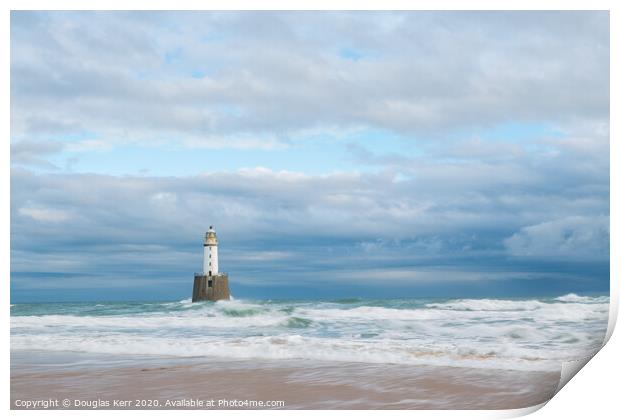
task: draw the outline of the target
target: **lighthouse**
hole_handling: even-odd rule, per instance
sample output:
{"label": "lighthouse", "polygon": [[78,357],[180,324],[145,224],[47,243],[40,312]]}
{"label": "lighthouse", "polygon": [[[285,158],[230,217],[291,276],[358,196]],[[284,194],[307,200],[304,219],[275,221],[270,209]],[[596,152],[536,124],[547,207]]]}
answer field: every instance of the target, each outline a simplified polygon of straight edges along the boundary
{"label": "lighthouse", "polygon": [[194,284],[192,298],[192,302],[208,300],[214,301],[221,300],[230,300],[230,295],[228,281],[228,273],[219,273],[218,254],[218,242],[216,233],[212,225],[205,234],[203,241],[203,257],[202,272],[194,273]]}
{"label": "lighthouse", "polygon": [[203,273],[208,273],[209,276],[218,274],[218,258],[217,245],[218,247],[217,237],[215,231],[211,225],[204,238],[204,250],[203,269]]}

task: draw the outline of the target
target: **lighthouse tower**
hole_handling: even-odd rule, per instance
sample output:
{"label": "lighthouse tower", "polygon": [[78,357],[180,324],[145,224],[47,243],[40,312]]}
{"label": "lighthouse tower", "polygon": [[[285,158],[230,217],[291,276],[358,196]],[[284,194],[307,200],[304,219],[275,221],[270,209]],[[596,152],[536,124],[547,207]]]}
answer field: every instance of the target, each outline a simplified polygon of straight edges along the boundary
{"label": "lighthouse tower", "polygon": [[217,237],[215,231],[211,225],[204,238],[204,250],[203,269],[203,273],[209,276],[216,275],[218,274],[218,246]]}
{"label": "lighthouse tower", "polygon": [[218,242],[215,230],[210,226],[208,231],[205,233],[203,243],[203,259],[202,272],[194,273],[194,284],[192,298],[192,302],[208,300],[214,301],[221,300],[230,300],[230,294],[228,280],[228,273],[219,273],[218,254]]}

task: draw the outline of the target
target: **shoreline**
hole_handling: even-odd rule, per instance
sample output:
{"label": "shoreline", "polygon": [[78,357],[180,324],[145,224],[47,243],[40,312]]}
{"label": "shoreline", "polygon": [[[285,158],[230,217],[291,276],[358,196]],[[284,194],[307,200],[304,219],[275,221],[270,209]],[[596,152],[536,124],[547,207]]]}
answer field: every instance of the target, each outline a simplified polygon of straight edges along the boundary
{"label": "shoreline", "polygon": [[[560,372],[547,372],[387,364],[320,362],[305,360],[234,360],[195,358],[161,358],[132,356],[124,359],[96,354],[61,352],[37,352],[12,350],[11,355],[11,409],[26,409],[17,405],[16,401],[75,400],[88,402],[81,409],[241,409],[245,408],[268,409],[273,407],[219,406],[218,401],[284,401],[283,409],[511,409],[528,407],[547,401],[553,396],[560,378]],[[158,406],[114,406],[114,400],[127,401],[144,400],[157,402]],[[215,401],[214,406],[182,406],[182,401]],[[168,401],[177,402],[172,406],[165,406]],[[76,409],[72,401],[70,409]]]}

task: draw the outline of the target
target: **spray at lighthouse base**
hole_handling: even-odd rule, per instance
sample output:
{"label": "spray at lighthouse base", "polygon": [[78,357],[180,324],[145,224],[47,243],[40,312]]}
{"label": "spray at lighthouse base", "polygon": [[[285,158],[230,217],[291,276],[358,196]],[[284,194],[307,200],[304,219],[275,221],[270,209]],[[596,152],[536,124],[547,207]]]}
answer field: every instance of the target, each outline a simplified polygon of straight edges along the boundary
{"label": "spray at lighthouse base", "polygon": [[219,273],[218,258],[218,243],[216,233],[211,225],[204,238],[204,249],[203,268],[202,272],[194,274],[194,281],[192,297],[192,302],[195,302],[208,300],[213,301],[230,299],[230,295],[228,279],[228,273]]}

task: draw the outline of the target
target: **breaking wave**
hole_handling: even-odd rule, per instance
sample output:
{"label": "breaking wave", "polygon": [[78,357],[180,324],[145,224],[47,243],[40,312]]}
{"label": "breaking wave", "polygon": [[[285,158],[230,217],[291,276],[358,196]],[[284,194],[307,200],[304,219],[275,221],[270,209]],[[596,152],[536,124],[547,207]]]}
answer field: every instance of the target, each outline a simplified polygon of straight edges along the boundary
{"label": "breaking wave", "polygon": [[525,299],[387,300],[344,299],[335,301],[246,301],[242,300],[192,303],[190,299],[173,302],[70,304],[11,305],[11,350],[75,351],[121,355],[140,355],[194,357],[198,356],[249,359],[303,359],[329,361],[484,367],[527,370],[558,370],[561,362],[585,357],[599,348],[606,333],[609,298],[605,296],[593,297],[570,294],[551,299]]}

